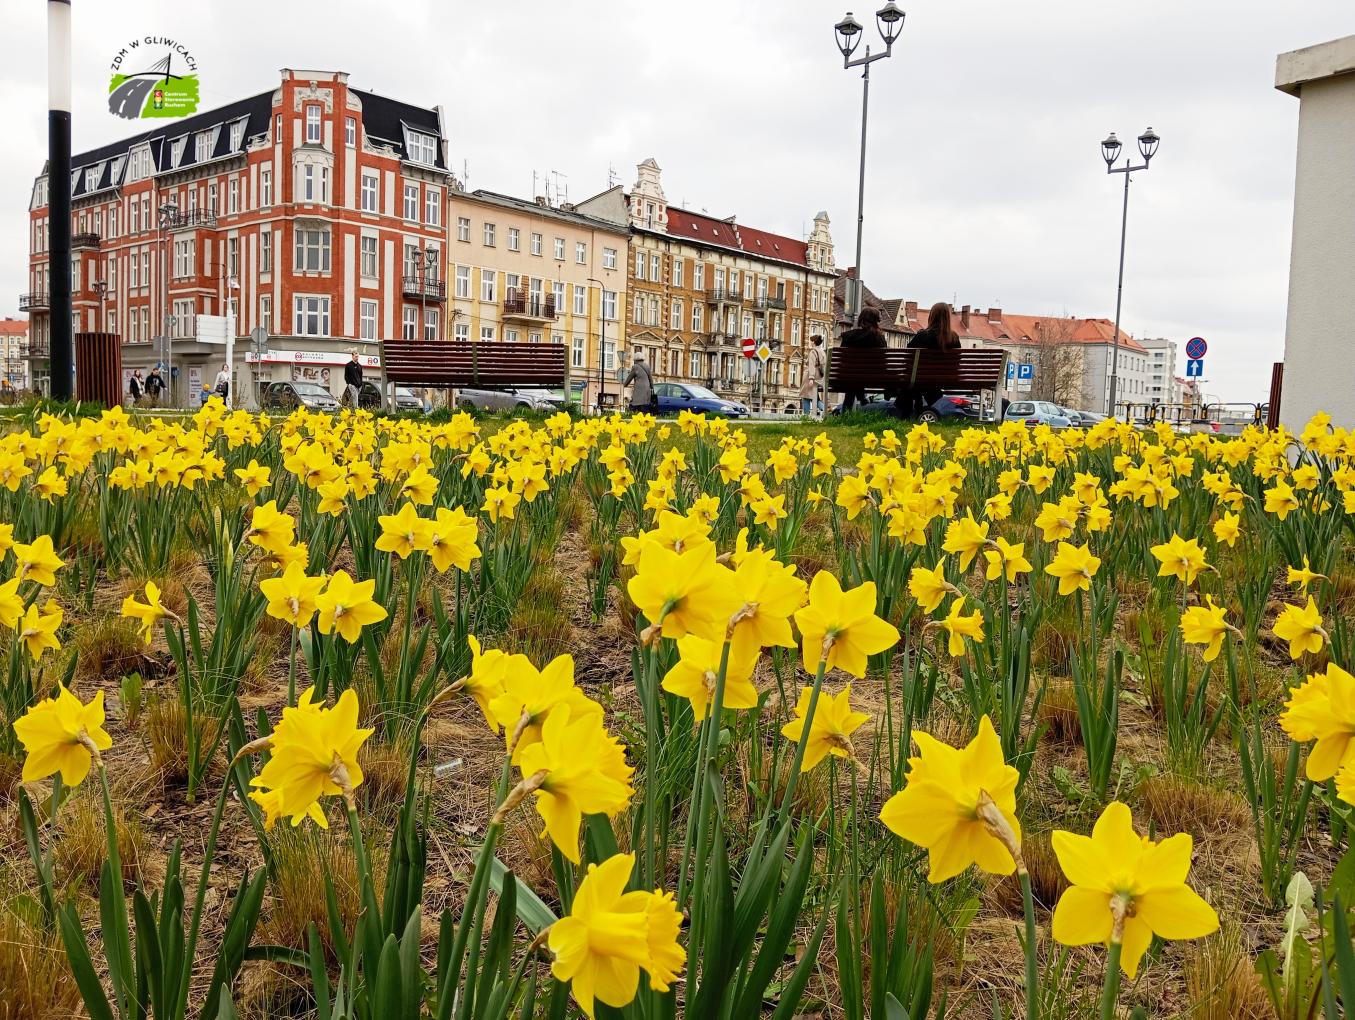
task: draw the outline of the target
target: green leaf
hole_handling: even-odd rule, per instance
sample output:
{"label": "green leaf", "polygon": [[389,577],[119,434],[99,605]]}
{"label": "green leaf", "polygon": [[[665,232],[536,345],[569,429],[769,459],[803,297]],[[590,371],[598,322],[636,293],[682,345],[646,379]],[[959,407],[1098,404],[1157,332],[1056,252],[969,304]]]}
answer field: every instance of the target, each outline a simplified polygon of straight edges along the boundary
{"label": "green leaf", "polygon": [[502,895],[505,881],[511,876],[515,886],[516,911],[519,918],[534,934],[538,934],[559,919],[531,888],[516,878],[498,858],[491,859],[490,886],[497,894]]}
{"label": "green leaf", "polygon": [[399,946],[393,935],[388,935],[382,945],[379,955],[375,976],[368,971],[367,980],[375,984],[371,986],[369,1006],[374,1017],[395,1018],[403,1016],[403,1001]]}
{"label": "green leaf", "polygon": [[892,993],[887,993],[885,999],[885,1004],[884,1015],[887,1020],[911,1020],[910,1016],[907,1010]]}
{"label": "green leaf", "polygon": [[114,1013],[93,965],[78,914],[73,904],[68,903],[61,911],[59,921],[62,939],[70,966],[85,1007],[92,1020],[115,1020]]}

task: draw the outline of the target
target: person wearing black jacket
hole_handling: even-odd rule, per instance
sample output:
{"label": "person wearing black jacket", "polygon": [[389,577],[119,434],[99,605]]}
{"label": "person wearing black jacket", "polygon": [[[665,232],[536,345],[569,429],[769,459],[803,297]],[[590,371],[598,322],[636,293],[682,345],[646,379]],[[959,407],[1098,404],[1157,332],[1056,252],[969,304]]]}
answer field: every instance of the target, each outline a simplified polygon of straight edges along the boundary
{"label": "person wearing black jacket", "polygon": [[[857,326],[843,333],[840,340],[840,346],[844,348],[883,349],[888,345],[880,324],[880,316],[878,310],[873,308],[863,308],[858,316]],[[864,388],[856,388],[845,393],[842,408],[843,413],[850,411],[858,403],[863,405],[867,402]]]}
{"label": "person wearing black jacket", "polygon": [[363,382],[363,374],[357,352],[353,351],[349,362],[345,365],[344,372],[345,389],[344,401],[350,404],[354,409],[358,409],[361,386]]}
{"label": "person wearing black jacket", "polygon": [[157,365],[150,370],[145,382],[145,394],[149,401],[154,405],[159,403],[160,396],[164,389],[164,381]]}
{"label": "person wearing black jacket", "polygon": [[[952,326],[952,312],[948,303],[938,302],[929,310],[927,326],[917,332],[909,343],[909,349],[945,352],[960,350],[959,336]],[[900,417],[910,418],[924,408],[930,407],[944,395],[941,390],[933,389],[920,390],[907,388],[895,398],[896,411]]]}

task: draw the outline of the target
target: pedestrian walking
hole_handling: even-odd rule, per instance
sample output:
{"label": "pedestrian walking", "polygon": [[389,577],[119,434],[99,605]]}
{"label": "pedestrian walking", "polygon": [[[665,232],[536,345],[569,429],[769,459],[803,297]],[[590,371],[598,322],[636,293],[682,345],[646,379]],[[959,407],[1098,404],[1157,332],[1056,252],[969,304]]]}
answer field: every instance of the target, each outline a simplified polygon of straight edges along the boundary
{"label": "pedestrian walking", "polygon": [[[883,349],[888,345],[880,324],[880,316],[877,309],[867,307],[862,309],[858,316],[856,327],[844,332],[839,345],[844,348],[871,349]],[[850,411],[858,403],[863,405],[867,402],[864,388],[858,387],[845,393],[842,408],[843,413]]]}
{"label": "pedestrian walking", "polygon": [[344,402],[350,405],[353,409],[358,409],[361,388],[363,383],[363,373],[357,351],[353,349],[349,363],[345,364],[344,373],[345,388],[344,395]]}
{"label": "pedestrian walking", "polygon": [[155,366],[150,370],[145,382],[145,396],[151,405],[158,405],[165,388],[164,380],[159,371],[159,367]]}
{"label": "pedestrian walking", "polygon": [[228,400],[230,387],[231,377],[230,367],[228,363],[224,363],[217,375],[214,384],[214,392],[224,400]]}
{"label": "pedestrian walking", "polygon": [[807,352],[800,392],[802,414],[807,416],[813,414],[821,414],[823,407],[820,391],[824,381],[826,356],[823,345],[824,341],[823,335],[813,335],[811,339],[811,345]]}
{"label": "pedestrian walking", "polygon": [[632,387],[631,391],[630,410],[634,413],[655,411],[657,402],[654,390],[652,374],[646,362],[643,350],[638,348],[634,353],[632,367],[624,381],[623,385]]}
{"label": "pedestrian walking", "polygon": [[129,380],[128,390],[131,404],[134,406],[140,402],[143,394],[143,390],[140,371],[134,370]]}

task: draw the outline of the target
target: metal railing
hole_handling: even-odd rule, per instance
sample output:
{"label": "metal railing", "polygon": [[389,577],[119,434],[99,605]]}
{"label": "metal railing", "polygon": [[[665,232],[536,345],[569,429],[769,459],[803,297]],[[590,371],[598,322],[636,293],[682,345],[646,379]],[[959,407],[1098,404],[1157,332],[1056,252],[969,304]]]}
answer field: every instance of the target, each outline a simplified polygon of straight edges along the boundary
{"label": "metal railing", "polygon": [[99,234],[92,232],[83,232],[73,234],[71,238],[71,250],[90,249],[98,249],[101,245],[101,238]]}
{"label": "metal railing", "polygon": [[557,314],[554,296],[537,296],[520,294],[510,291],[503,301],[503,316],[537,319],[555,319]]}
{"label": "metal railing", "polygon": [[214,208],[207,209],[193,209],[166,211],[163,215],[163,224],[165,228],[170,230],[197,228],[217,229],[217,215]]}
{"label": "metal railing", "polygon": [[402,294],[406,297],[437,301],[445,301],[446,293],[446,283],[435,278],[415,276],[404,276],[402,282]]}
{"label": "metal railing", "polygon": [[775,310],[786,310],[786,302],[784,298],[775,297],[763,295],[750,300],[749,303],[754,311]]}
{"label": "metal railing", "polygon": [[49,296],[45,293],[33,292],[35,293],[21,294],[19,297],[19,311],[45,310],[49,308]]}
{"label": "metal railing", "polygon": [[711,288],[706,291],[707,302],[712,304],[729,303],[743,303],[743,297],[742,292],[735,288]]}

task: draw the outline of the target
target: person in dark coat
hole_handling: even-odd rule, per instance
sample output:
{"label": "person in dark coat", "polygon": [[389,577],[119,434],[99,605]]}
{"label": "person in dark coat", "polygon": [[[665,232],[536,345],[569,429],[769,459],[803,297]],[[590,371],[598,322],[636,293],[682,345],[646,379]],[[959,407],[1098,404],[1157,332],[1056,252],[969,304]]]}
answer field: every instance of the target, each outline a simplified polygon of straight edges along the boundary
{"label": "person in dark coat", "polygon": [[129,395],[133,405],[139,404],[142,394],[142,388],[141,375],[139,370],[134,370],[129,380]]}
{"label": "person in dark coat", "polygon": [[363,381],[363,373],[357,351],[352,351],[350,359],[345,365],[344,370],[345,391],[344,396],[345,402],[355,409],[359,407],[360,394]]}
{"label": "person in dark coat", "polygon": [[145,382],[145,394],[151,404],[155,405],[159,404],[161,393],[165,390],[164,381],[157,365],[150,370]]}
{"label": "person in dark coat", "polygon": [[[909,344],[909,349],[945,352],[960,350],[960,340],[952,324],[952,310],[947,302],[938,302],[931,307],[926,326],[915,334]],[[923,409],[931,406],[944,395],[940,389],[906,389],[895,398],[895,407],[899,417],[911,417]]]}
{"label": "person in dark coat", "polygon": [[[863,308],[858,316],[857,326],[843,333],[840,340],[840,347],[845,348],[870,349],[884,349],[887,345],[886,338],[880,324],[880,316],[878,310],[873,308]],[[845,393],[842,408],[843,413],[850,411],[858,403],[865,404],[866,398],[864,388],[856,388]]]}

